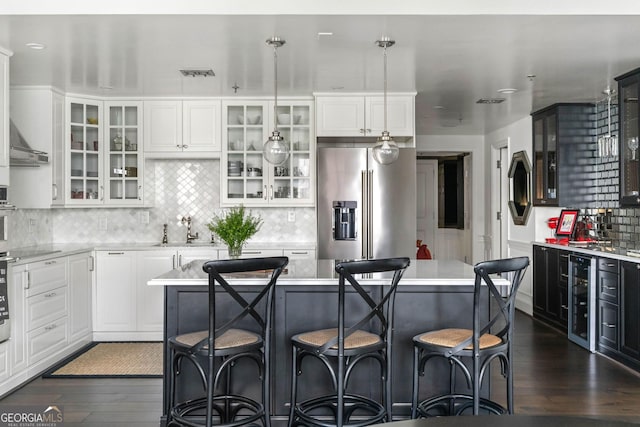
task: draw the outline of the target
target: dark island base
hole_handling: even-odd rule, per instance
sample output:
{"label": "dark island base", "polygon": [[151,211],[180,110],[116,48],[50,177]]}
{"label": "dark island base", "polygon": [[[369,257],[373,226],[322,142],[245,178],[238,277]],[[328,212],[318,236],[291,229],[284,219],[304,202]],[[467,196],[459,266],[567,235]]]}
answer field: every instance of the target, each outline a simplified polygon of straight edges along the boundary
{"label": "dark island base", "polygon": [[[404,419],[410,415],[412,380],[412,360],[413,354],[412,337],[423,331],[450,327],[471,328],[473,301],[473,286],[400,285],[396,298],[392,385],[394,419]],[[337,320],[337,286],[286,286],[276,287],[275,332],[273,355],[272,392],[272,419],[275,427],[284,426],[288,418],[290,397],[291,357],[290,337],[306,330],[334,327]],[[167,337],[207,328],[207,286],[166,286],[165,291],[165,355],[163,385],[163,414],[161,422],[164,426],[168,410],[168,356]],[[323,367],[308,358],[303,365],[303,375],[299,385],[299,396],[303,398],[330,393],[332,387]],[[379,399],[380,394],[378,376],[379,369],[372,361],[369,366],[363,364],[354,374],[349,386],[355,393]],[[421,392],[423,396],[446,392],[448,388],[448,363],[438,360],[439,366],[431,362],[421,384]],[[234,369],[232,383],[239,385],[235,390],[256,397],[260,396],[255,365],[248,364]],[[202,387],[194,371],[187,368],[183,371],[178,391],[180,399],[202,395]],[[350,305],[347,298],[347,306],[354,318],[360,315],[361,308]],[[482,317],[486,319],[489,312],[488,299],[485,293],[482,306],[487,308]],[[377,286],[366,286],[373,297],[382,290]],[[257,288],[245,285],[243,294],[255,294]],[[489,391],[488,377],[481,394],[487,398]],[[461,380],[457,390],[465,390],[466,384]]]}

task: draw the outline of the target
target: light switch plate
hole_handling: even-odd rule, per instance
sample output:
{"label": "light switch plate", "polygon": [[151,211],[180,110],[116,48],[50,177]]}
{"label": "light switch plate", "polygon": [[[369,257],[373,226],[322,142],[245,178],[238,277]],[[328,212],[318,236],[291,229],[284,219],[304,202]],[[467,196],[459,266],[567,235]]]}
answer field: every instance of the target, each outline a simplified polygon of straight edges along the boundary
{"label": "light switch plate", "polygon": [[295,211],[291,210],[289,210],[288,213],[288,222],[295,222]]}
{"label": "light switch plate", "polygon": [[107,231],[108,227],[107,217],[101,217],[99,220],[99,230],[102,231]]}

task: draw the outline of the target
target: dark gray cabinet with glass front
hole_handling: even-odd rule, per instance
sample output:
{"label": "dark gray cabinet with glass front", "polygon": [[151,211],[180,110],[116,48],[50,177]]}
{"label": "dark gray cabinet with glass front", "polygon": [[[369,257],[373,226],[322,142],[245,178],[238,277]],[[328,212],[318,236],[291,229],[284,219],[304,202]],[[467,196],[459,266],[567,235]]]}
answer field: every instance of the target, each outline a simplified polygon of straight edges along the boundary
{"label": "dark gray cabinet with glass front", "polygon": [[532,203],[536,206],[588,206],[590,202],[595,202],[595,193],[586,188],[592,180],[588,177],[596,170],[596,158],[594,154],[596,148],[595,105],[588,103],[558,103],[532,113],[533,131],[533,166],[532,170],[533,184]]}
{"label": "dark gray cabinet with glass front", "polygon": [[619,140],[619,150],[620,206],[640,206],[640,154],[639,145],[640,131],[638,101],[640,93],[640,68],[615,78],[618,82],[619,93],[618,102],[620,139]]}

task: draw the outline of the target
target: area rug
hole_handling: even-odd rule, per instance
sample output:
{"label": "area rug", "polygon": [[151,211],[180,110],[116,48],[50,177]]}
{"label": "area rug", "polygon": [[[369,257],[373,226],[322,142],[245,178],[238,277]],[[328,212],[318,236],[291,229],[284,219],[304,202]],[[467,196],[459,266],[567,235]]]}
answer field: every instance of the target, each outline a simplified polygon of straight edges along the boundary
{"label": "area rug", "polygon": [[91,344],[62,362],[53,367],[43,374],[44,378],[56,378],[67,377],[71,378],[88,377],[94,378],[99,377],[161,377],[163,370],[163,352],[162,343],[158,342],[102,342]]}

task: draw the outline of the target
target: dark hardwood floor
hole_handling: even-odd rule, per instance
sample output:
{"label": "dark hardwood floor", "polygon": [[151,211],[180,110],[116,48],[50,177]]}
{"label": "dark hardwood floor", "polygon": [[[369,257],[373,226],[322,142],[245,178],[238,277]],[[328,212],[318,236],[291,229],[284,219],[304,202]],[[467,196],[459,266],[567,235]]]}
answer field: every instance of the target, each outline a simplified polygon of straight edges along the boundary
{"label": "dark hardwood floor", "polygon": [[[640,375],[602,356],[590,353],[567,340],[561,333],[519,312],[516,319],[515,364],[515,394],[516,414],[546,415],[557,414],[623,420],[640,424]],[[161,411],[161,379],[46,379],[38,378],[0,401],[0,406],[37,404],[50,405],[54,404],[64,407],[65,426],[79,425],[92,427],[115,426],[148,427],[157,426]],[[495,378],[493,384],[494,398],[504,399],[504,381],[500,378]]]}

